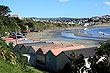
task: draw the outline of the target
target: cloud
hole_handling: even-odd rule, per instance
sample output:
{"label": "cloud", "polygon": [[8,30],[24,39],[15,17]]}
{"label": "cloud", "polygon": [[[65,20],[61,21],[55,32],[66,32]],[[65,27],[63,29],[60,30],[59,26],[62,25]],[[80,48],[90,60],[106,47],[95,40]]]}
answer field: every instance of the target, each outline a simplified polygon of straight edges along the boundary
{"label": "cloud", "polygon": [[69,0],[57,0],[60,2],[67,2],[71,0]]}
{"label": "cloud", "polygon": [[110,2],[104,2],[105,5],[110,5]]}

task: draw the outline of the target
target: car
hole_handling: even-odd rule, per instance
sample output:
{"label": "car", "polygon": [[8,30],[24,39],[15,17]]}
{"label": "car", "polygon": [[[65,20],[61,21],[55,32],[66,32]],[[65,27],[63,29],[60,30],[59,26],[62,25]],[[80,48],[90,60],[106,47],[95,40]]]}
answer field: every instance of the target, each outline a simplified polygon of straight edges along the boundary
{"label": "car", "polygon": [[21,36],[17,36],[16,38],[16,35],[14,36],[9,37],[14,39],[18,38],[16,39],[23,40],[27,40],[27,38]]}
{"label": "car", "polygon": [[40,32],[37,30],[30,30],[30,32]]}
{"label": "car", "polygon": [[26,30],[22,30],[21,33],[27,33],[27,31]]}
{"label": "car", "polygon": [[17,32],[17,35],[21,35],[22,33],[21,32]]}
{"label": "car", "polygon": [[16,35],[10,35],[10,38],[16,39]]}
{"label": "car", "polygon": [[10,36],[16,36],[16,33],[10,33]]}
{"label": "car", "polygon": [[18,36],[17,35],[17,39],[22,40],[27,40],[27,38],[26,37]]}

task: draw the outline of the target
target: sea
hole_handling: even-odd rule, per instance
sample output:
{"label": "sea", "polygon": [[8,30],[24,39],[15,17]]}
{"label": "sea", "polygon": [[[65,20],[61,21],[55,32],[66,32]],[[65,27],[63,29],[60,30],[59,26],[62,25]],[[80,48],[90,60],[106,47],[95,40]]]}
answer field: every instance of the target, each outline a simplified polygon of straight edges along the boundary
{"label": "sea", "polygon": [[[64,30],[60,30],[59,33],[54,34],[55,37],[58,38],[62,39],[63,40],[104,40],[102,41],[110,40],[109,37],[110,39],[110,27],[96,27],[94,28],[84,28],[72,29]],[[77,36],[73,33],[67,33],[70,32],[75,32],[79,34],[87,35],[89,35],[85,37]],[[57,30],[57,32],[58,32],[58,31]],[[59,35],[58,36],[58,34],[59,34]]]}

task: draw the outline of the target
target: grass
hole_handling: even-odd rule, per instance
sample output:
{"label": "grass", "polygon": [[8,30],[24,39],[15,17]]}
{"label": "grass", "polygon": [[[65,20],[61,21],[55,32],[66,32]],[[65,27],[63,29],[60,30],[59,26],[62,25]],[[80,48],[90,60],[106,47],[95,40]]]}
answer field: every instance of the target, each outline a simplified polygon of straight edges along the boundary
{"label": "grass", "polygon": [[[7,62],[0,59],[0,73],[28,73],[30,72],[26,72],[24,71],[20,68],[14,65],[12,65],[8,63]],[[41,71],[37,69],[33,69],[35,68],[33,67],[28,66],[28,68],[32,70],[32,73],[46,73],[48,72]]]}
{"label": "grass", "polygon": [[27,67],[33,71],[33,73],[47,73],[49,72],[41,71],[39,70],[34,68],[34,67],[29,66]]}
{"label": "grass", "polygon": [[0,73],[26,73],[24,71],[16,66],[14,66],[10,64],[7,63],[7,62],[0,60]]}

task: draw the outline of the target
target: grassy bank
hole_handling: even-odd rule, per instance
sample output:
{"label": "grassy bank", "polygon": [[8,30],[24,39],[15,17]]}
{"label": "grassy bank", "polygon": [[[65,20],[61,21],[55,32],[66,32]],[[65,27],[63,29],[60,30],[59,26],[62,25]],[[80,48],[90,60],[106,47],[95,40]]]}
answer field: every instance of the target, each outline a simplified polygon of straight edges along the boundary
{"label": "grassy bank", "polygon": [[16,66],[11,66],[13,65],[9,64],[6,62],[0,59],[0,73],[27,73],[25,72],[21,69]]}
{"label": "grassy bank", "polygon": [[[2,60],[1,58],[0,61],[0,73],[28,73],[30,72],[26,72],[24,71],[20,68],[15,65],[12,65],[8,63],[7,62]],[[37,69],[35,69],[32,67],[28,66],[29,69],[32,70],[32,73],[46,73],[48,72],[44,72]]]}

